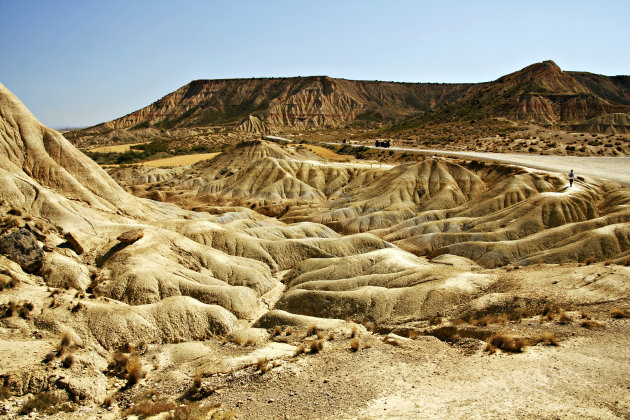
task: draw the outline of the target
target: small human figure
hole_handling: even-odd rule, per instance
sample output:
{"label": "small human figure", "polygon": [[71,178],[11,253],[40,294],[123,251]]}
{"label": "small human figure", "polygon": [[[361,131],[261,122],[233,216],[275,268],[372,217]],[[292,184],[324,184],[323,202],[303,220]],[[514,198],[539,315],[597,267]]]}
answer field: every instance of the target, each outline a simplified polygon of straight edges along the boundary
{"label": "small human figure", "polygon": [[571,188],[574,180],[574,173],[572,169],[571,168],[569,175],[569,180],[570,186]]}

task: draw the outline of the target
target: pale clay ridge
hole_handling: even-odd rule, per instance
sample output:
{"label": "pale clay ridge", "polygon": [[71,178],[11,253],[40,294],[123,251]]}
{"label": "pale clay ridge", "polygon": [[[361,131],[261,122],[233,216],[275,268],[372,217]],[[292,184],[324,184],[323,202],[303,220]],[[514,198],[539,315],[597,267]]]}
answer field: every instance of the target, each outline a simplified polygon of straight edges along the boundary
{"label": "pale clay ridge", "polygon": [[[262,214],[274,215],[286,222],[306,221],[324,224],[343,234],[370,232],[416,255],[456,254],[473,260],[485,267],[517,263],[599,260],[621,258],[628,252],[628,244],[622,231],[610,232],[606,240],[616,244],[606,250],[588,239],[587,232],[595,226],[628,222],[629,212],[619,202],[628,200],[627,194],[608,183],[589,180],[579,181],[570,189],[565,178],[558,174],[510,166],[432,159],[390,167],[363,167],[356,165],[313,162],[292,146],[284,147],[260,141],[247,143],[210,161],[179,172],[177,176],[163,182],[141,185],[137,177],[131,181],[135,194],[143,195],[143,189],[162,190],[161,199],[213,212],[213,205],[257,207]],[[128,182],[123,169],[111,171],[123,183]],[[535,255],[546,249],[546,256]]]}
{"label": "pale clay ridge", "polygon": [[[290,226],[262,217],[250,217],[251,211],[244,211],[229,218],[192,213],[171,206],[136,198],[126,193],[99,167],[79,152],[58,133],[42,126],[11,93],[2,87],[0,98],[2,122],[2,155],[0,170],[3,206],[24,209],[31,218],[42,221],[46,227],[47,243],[54,249],[46,255],[44,278],[51,286],[72,287],[82,291],[88,287],[100,296],[108,297],[118,302],[86,301],[78,317],[55,315],[63,309],[42,310],[42,317],[70,332],[83,343],[105,350],[129,341],[155,343],[203,339],[233,331],[238,325],[236,318],[251,323],[264,306],[261,297],[275,286],[274,271],[288,269],[309,258],[328,258],[354,255],[360,260],[365,252],[386,248],[387,244],[373,235],[365,234],[343,237],[320,225],[305,223]],[[64,242],[56,231],[72,232],[86,252],[79,256],[69,249],[54,247]],[[130,229],[143,229],[143,237],[131,244],[121,244],[115,239]],[[373,293],[368,285],[354,291],[351,297],[359,302]],[[419,301],[419,307],[411,306],[404,313],[426,313]],[[392,299],[387,293],[379,293],[372,298],[386,302]],[[397,317],[397,312],[385,311],[378,318]],[[20,271],[15,263],[4,260],[12,272]],[[444,276],[448,277],[459,270],[446,268]],[[32,287],[37,287],[34,279],[24,280]],[[278,149],[275,153],[280,157],[287,153]],[[407,254],[396,248],[395,253]]]}

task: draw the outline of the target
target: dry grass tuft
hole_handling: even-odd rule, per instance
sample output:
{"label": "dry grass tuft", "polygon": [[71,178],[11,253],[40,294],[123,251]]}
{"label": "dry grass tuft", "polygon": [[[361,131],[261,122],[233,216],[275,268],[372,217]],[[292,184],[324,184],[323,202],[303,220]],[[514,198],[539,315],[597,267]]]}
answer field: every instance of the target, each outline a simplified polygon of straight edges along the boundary
{"label": "dry grass tuft", "polygon": [[257,362],[257,370],[261,372],[261,374],[263,374],[270,370],[272,367],[269,363],[268,359],[265,357],[261,358],[259,358]]}
{"label": "dry grass tuft", "polygon": [[558,340],[556,338],[553,334],[549,332],[544,333],[536,336],[528,340],[528,344],[531,345],[535,345],[541,343],[544,345],[549,346],[558,346],[559,344]]}
{"label": "dry grass tuft", "polygon": [[428,323],[430,326],[439,325],[442,323],[442,319],[440,315],[438,314],[436,314],[429,319]]}
{"label": "dry grass tuft", "polygon": [[67,355],[62,362],[62,366],[65,368],[70,368],[73,366],[74,362],[74,357],[71,355]]}
{"label": "dry grass tuft", "polygon": [[361,343],[359,339],[355,337],[356,338],[351,339],[350,342],[350,349],[352,352],[356,352],[360,349]]}
{"label": "dry grass tuft", "polygon": [[115,400],[115,399],[113,395],[109,395],[102,401],[104,402],[100,405],[104,408],[108,408],[112,406]]}
{"label": "dry grass tuft", "polygon": [[4,384],[6,385],[0,386],[0,401],[3,401],[9,398],[12,394],[10,387],[11,386]]}
{"label": "dry grass tuft", "polygon": [[334,332],[330,332],[327,339],[329,341],[333,341],[335,338],[335,334]]}
{"label": "dry grass tuft", "polygon": [[305,345],[301,343],[297,346],[295,351],[294,352],[294,357],[296,357],[300,355],[301,354],[305,353],[306,347],[305,349]]}
{"label": "dry grass tuft", "polygon": [[593,316],[589,313],[582,310],[580,313],[580,319],[591,319],[592,317]]}
{"label": "dry grass tuft", "polygon": [[630,313],[627,311],[623,309],[619,308],[615,308],[611,310],[611,317],[616,319],[629,318],[630,318]]}
{"label": "dry grass tuft", "polygon": [[282,333],[282,327],[280,326],[275,326],[270,334],[272,338],[273,337],[280,336]]}
{"label": "dry grass tuft", "polygon": [[288,336],[292,335],[294,333],[294,329],[291,327],[287,327],[285,330],[285,335]]}
{"label": "dry grass tuft", "polygon": [[565,325],[566,325],[572,322],[571,318],[567,315],[564,309],[560,309],[559,313],[558,314],[558,324]]}
{"label": "dry grass tuft", "polygon": [[20,408],[19,414],[27,415],[35,411],[41,415],[53,415],[61,411],[66,412],[74,412],[77,407],[73,404],[69,402],[66,394],[61,392],[52,392],[45,392],[34,395],[25,401]]}
{"label": "dry grass tuft", "polygon": [[155,416],[161,413],[173,410],[178,406],[175,402],[164,399],[158,399],[155,401],[150,400],[141,401],[133,405],[133,406],[124,412],[128,415],[134,415],[142,418]]}
{"label": "dry grass tuft", "polygon": [[375,330],[375,324],[373,322],[369,321],[364,324],[364,325],[367,331],[370,332],[374,332]]}
{"label": "dry grass tuft", "polygon": [[583,320],[580,324],[581,327],[585,328],[590,330],[604,327],[604,324],[601,323],[593,320]]}
{"label": "dry grass tuft", "polygon": [[351,333],[350,338],[354,338],[356,337],[358,333],[358,329],[356,325],[353,325],[351,331]]}
{"label": "dry grass tuft", "polygon": [[325,338],[326,336],[326,335],[325,331],[321,331],[321,330],[317,332],[317,335],[316,333],[318,339],[321,340]]}
{"label": "dry grass tuft", "polygon": [[314,340],[309,343],[310,354],[314,354],[318,353],[322,351],[324,346],[324,342],[321,340]]}
{"label": "dry grass tuft", "polygon": [[199,389],[201,387],[202,381],[201,375],[199,371],[196,371],[193,379],[193,383],[192,387],[195,389]]}
{"label": "dry grass tuft", "polygon": [[128,359],[125,367],[127,375],[127,387],[131,387],[137,383],[144,375],[141,364],[140,359],[134,356]]}
{"label": "dry grass tuft", "polygon": [[316,335],[318,331],[317,327],[316,325],[312,325],[307,329],[306,334],[307,338],[309,336]]}
{"label": "dry grass tuft", "polygon": [[72,340],[69,334],[67,333],[65,333],[62,337],[60,344],[61,347],[69,347],[72,342]]}
{"label": "dry grass tuft", "polygon": [[48,363],[55,359],[56,355],[56,353],[54,352],[49,352],[44,356],[43,363]]}
{"label": "dry grass tuft", "polygon": [[201,401],[186,405],[177,407],[174,411],[165,417],[165,420],[196,420],[201,419],[224,420],[229,420],[233,419],[235,414],[232,410],[221,410],[221,403],[210,405],[205,404]]}
{"label": "dry grass tuft", "polygon": [[484,350],[492,354],[498,349],[502,350],[509,353],[519,353],[526,344],[524,340],[520,338],[514,337],[502,333],[498,333],[493,335],[488,339],[487,344]]}

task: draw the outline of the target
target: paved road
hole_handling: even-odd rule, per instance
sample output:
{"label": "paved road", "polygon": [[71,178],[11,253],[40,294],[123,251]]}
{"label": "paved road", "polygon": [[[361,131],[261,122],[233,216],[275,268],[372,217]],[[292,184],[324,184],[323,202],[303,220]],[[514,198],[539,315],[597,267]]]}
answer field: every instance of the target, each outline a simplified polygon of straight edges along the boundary
{"label": "paved road", "polygon": [[[566,156],[531,155],[508,153],[475,152],[463,151],[448,151],[432,149],[390,147],[389,150],[393,150],[435,155],[450,156],[462,158],[471,158],[512,164],[537,169],[566,173],[573,169],[576,175],[616,181],[626,187],[630,187],[630,157],[588,157]],[[374,146],[366,146],[370,148],[377,148]],[[329,143],[338,145],[341,143]],[[357,147],[362,145],[352,145]]]}

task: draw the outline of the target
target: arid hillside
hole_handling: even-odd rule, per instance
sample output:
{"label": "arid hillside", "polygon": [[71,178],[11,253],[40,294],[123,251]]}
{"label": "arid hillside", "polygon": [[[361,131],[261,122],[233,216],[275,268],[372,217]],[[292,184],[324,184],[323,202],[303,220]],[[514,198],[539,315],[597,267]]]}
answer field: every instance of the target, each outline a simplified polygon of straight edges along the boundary
{"label": "arid hillside", "polygon": [[[119,143],[166,138],[210,141],[213,134],[224,136],[223,143],[227,133],[249,133],[253,135],[327,130],[343,128],[350,131],[385,129],[386,134],[399,136],[432,123],[437,123],[504,118],[510,121],[554,126],[581,123],[586,120],[610,113],[630,112],[630,76],[605,76],[582,72],[563,72],[552,60],[535,64],[491,82],[472,84],[405,83],[336,79],[325,76],[253,79],[195,80],[148,106],[118,119],[85,129],[66,133],[66,137],[78,145]],[[482,132],[498,134],[489,124]]]}
{"label": "arid hillside", "polygon": [[164,129],[168,130],[199,127],[224,127],[246,132],[265,133],[281,129],[308,129],[324,127],[333,128],[355,123],[361,125],[382,124],[440,106],[460,96],[470,88],[470,84],[406,83],[336,79],[325,76],[253,79],[196,80],[167,95],[149,106],[120,118],[94,127],[67,134],[70,139],[79,139],[85,136],[105,135],[116,130]]}
{"label": "arid hillside", "polygon": [[609,77],[587,73],[578,73],[562,71],[552,60],[534,64],[514,73],[502,77],[492,82],[476,85],[463,96],[431,113],[406,120],[393,127],[393,132],[436,121],[465,120],[502,117],[512,121],[550,125],[574,124],[592,118],[611,113],[630,111],[630,76]]}
{"label": "arid hillside", "polygon": [[311,147],[246,141],[210,160],[179,168],[124,166],[109,169],[124,188],[56,131],[42,125],[14,95],[0,85],[0,417],[49,416],[60,419],[128,417],[178,419],[219,418],[470,418],[470,410],[480,417],[524,418],[535,417],[627,418],[630,414],[626,369],[629,353],[630,290],[629,191],[614,183],[579,177],[571,188],[562,175],[520,167],[434,158],[388,166],[362,161],[330,161]]}

